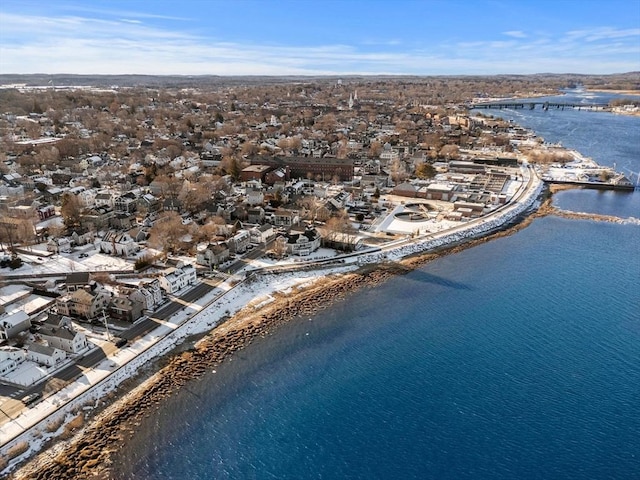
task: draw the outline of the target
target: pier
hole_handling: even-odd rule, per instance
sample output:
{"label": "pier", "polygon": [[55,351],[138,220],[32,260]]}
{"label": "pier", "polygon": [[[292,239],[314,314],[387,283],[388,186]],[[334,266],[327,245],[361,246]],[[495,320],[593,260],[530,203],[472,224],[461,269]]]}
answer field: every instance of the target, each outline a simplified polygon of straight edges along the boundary
{"label": "pier", "polygon": [[593,111],[610,111],[610,107],[608,104],[590,103],[572,103],[532,101],[522,102],[514,100],[508,100],[510,101],[476,103],[470,104],[469,109],[524,109],[533,110],[539,106],[545,111],[550,109],[563,110],[567,109]]}

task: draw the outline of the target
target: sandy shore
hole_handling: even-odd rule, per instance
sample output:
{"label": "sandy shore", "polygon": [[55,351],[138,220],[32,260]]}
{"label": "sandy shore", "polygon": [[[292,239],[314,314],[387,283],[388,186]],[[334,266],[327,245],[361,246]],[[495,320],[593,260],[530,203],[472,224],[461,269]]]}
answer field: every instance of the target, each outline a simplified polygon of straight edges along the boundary
{"label": "sandy shore", "polygon": [[301,316],[308,316],[363,287],[375,286],[399,274],[403,274],[442,256],[457,252],[500,237],[510,235],[528,226],[535,218],[555,212],[550,196],[537,211],[516,225],[482,238],[471,240],[456,246],[445,248],[435,253],[419,254],[405,259],[400,262],[366,266],[353,273],[329,275],[305,288],[297,290],[287,295],[274,295],[274,301],[257,311],[252,308],[245,308],[216,328],[190,349],[163,359],[165,367],[101,412],[81,431],[70,442],[57,444],[55,450],[42,452],[8,478],[33,480],[65,479],[114,478],[109,468],[112,463],[112,454],[134,433],[142,418],[152,413],[164,399],[178,390],[189,381],[200,376],[222,362],[235,352],[247,346],[254,338],[267,335],[284,323]]}

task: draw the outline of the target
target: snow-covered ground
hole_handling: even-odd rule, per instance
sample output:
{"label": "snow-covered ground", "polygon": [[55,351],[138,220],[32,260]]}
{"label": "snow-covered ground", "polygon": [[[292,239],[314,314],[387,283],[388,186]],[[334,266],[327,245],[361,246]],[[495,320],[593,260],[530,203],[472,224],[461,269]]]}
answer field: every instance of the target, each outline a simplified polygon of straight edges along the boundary
{"label": "snow-covered ground", "polygon": [[3,273],[14,275],[36,275],[59,273],[64,274],[75,272],[109,270],[133,270],[133,260],[104,254],[97,252],[92,245],[87,245],[77,248],[72,252],[68,253],[52,254],[46,250],[46,244],[38,244],[30,247],[27,253],[20,253],[20,257],[24,262],[22,266],[14,270],[5,269]]}

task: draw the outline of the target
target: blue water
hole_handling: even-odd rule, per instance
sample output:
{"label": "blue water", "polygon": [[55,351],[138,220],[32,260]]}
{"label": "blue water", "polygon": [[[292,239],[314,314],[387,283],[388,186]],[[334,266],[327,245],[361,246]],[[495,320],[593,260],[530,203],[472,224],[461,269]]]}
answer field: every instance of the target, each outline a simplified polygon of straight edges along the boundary
{"label": "blue water", "polygon": [[[267,338],[257,341],[206,377],[194,381],[166,401],[158,412],[146,419],[116,458],[117,478],[146,479],[345,479],[640,479],[640,226],[545,217],[518,233],[438,260],[375,288],[360,291],[316,316],[289,323]],[[622,196],[614,198],[622,207],[610,207],[615,215],[628,208]],[[633,167],[640,171],[639,148]],[[599,120],[592,125],[596,137]]]}
{"label": "blue water", "polygon": [[[552,108],[546,111],[538,107],[534,110],[482,110],[483,113],[496,115],[513,121],[522,126],[530,129],[549,143],[559,143],[568,148],[576,150],[602,165],[615,167],[616,171],[623,173],[634,183],[639,182],[640,168],[640,118],[610,113],[572,110],[557,110]],[[591,190],[561,192],[555,196],[555,204],[563,209],[608,215],[615,215],[625,218],[631,217],[640,218],[640,190],[636,190],[633,194],[628,192],[598,191]],[[540,101],[575,103],[607,103],[619,95],[572,90],[562,96],[546,97],[535,100]],[[638,95],[621,97],[638,99]]]}

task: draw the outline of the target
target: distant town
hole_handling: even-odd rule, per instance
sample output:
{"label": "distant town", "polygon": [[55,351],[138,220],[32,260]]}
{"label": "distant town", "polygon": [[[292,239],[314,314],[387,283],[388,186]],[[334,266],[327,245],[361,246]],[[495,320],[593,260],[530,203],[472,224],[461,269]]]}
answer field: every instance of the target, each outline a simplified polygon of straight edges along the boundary
{"label": "distant town", "polygon": [[[221,305],[227,292],[262,275],[354,267],[393,260],[495,230],[532,207],[544,182],[632,191],[638,179],[630,178],[545,140],[511,122],[502,120],[473,107],[507,99],[556,95],[563,88],[637,90],[637,76],[607,76],[537,76],[446,78],[338,78],[217,81],[176,79],[166,85],[146,85],[114,78],[80,85],[68,78],[12,79],[0,88],[0,375],[0,445],[15,448],[3,457],[4,466],[25,452],[16,440],[22,433],[47,420],[50,414],[77,394],[58,395],[64,388],[87,381],[87,389],[134,359],[144,342],[157,342],[184,325],[201,309],[217,307],[220,322],[236,311]],[[607,105],[606,110],[624,114],[639,114],[637,97]],[[35,415],[28,414],[46,399],[51,402]],[[269,296],[252,300],[257,309]],[[194,312],[177,315],[187,306]]]}

